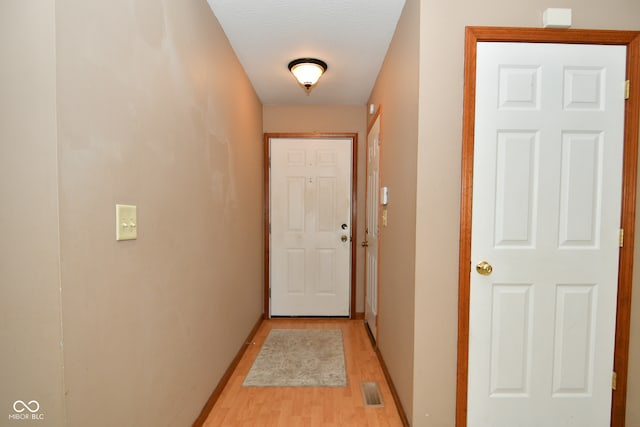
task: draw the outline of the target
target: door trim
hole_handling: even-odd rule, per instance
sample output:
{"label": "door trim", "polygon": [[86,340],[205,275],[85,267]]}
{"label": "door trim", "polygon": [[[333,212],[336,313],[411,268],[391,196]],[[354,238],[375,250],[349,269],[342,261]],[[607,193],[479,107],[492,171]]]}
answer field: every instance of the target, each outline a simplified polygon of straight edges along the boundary
{"label": "door trim", "polygon": [[469,311],[471,260],[471,223],[473,180],[473,155],[475,116],[476,48],[478,42],[532,42],[543,43],[623,45],[627,47],[627,79],[633,82],[625,108],[624,149],[622,195],[621,225],[625,231],[624,247],[620,249],[614,359],[614,368],[617,373],[617,389],[612,392],[611,427],[621,427],[625,426],[632,283],[635,225],[639,123],[640,119],[640,31],[628,31],[554,29],[490,27],[466,27],[465,56],[461,182],[458,323],[458,344],[456,410],[456,427],[467,426],[467,395],[469,336]]}
{"label": "door trim", "polygon": [[357,223],[356,219],[357,213],[357,133],[335,133],[304,132],[300,133],[264,133],[264,165],[263,169],[264,175],[263,223],[264,227],[263,233],[264,247],[264,283],[263,292],[264,302],[263,315],[266,319],[271,317],[270,310],[270,223],[270,169],[269,164],[270,140],[280,138],[325,139],[351,139],[352,161],[351,168],[352,172],[351,183],[352,190],[351,201],[351,229],[352,233],[351,244],[350,299],[350,311],[349,318],[353,319],[356,313],[356,261]]}

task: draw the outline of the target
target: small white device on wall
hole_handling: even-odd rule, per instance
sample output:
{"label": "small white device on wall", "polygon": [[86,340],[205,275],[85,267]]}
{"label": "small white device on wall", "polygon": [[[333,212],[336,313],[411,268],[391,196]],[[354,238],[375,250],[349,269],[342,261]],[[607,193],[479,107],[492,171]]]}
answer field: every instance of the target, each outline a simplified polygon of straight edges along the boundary
{"label": "small white device on wall", "polygon": [[543,13],[543,28],[570,28],[572,25],[572,9],[568,8],[547,8]]}

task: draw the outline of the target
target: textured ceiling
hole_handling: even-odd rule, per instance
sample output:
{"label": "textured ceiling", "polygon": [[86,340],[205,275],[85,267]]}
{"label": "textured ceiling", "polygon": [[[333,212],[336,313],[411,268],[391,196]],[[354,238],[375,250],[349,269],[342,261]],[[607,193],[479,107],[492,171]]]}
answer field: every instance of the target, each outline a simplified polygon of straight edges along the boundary
{"label": "textured ceiling", "polygon": [[[352,104],[361,105],[366,103],[378,74],[404,4],[404,0],[207,0],[220,23],[263,104]],[[288,62],[299,57],[315,57],[328,63],[328,70],[308,96],[287,70]]]}

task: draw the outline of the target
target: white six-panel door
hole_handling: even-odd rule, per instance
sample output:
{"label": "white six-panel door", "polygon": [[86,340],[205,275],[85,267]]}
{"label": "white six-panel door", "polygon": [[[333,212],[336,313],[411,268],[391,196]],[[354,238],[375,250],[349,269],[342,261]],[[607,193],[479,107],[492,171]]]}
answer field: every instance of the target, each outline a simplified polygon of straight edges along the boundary
{"label": "white six-panel door", "polygon": [[[477,43],[476,97],[469,328],[468,425],[472,427],[559,426],[598,427],[609,426],[614,345],[621,197],[626,47],[616,46],[498,43]],[[491,274],[480,274],[475,266],[484,261],[492,266]]]}
{"label": "white six-panel door", "polygon": [[272,316],[348,316],[350,304],[351,250],[351,174],[352,139],[319,139],[273,138],[270,142],[270,197],[271,231],[270,278],[271,294],[270,307]]}
{"label": "white six-panel door", "polygon": [[367,182],[366,205],[366,231],[365,240],[367,245],[365,249],[366,257],[365,291],[366,295],[365,302],[365,319],[374,339],[377,340],[378,302],[379,292],[378,288],[379,250],[379,212],[380,206],[379,202],[380,188],[379,162],[380,148],[380,116],[378,115],[368,134],[367,143]]}

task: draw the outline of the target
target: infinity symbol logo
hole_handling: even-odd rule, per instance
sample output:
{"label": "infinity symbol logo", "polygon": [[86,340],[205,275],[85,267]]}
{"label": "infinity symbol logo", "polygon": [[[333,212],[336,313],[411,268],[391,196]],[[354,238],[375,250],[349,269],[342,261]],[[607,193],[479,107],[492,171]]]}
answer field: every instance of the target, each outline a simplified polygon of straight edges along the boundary
{"label": "infinity symbol logo", "polygon": [[[40,406],[37,400],[32,400],[27,403],[21,400],[18,400],[13,403],[13,408],[16,413],[21,413],[27,410],[32,413],[37,413],[40,407]],[[33,407],[35,409],[32,409],[32,405]],[[21,409],[17,408],[21,407]]]}

